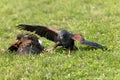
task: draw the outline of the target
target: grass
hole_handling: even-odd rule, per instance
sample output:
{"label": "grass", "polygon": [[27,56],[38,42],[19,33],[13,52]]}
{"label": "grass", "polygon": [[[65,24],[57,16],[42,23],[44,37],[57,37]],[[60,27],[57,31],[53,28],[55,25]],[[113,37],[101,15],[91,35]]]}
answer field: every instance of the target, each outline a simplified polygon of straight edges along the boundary
{"label": "grass", "polygon": [[[92,80],[96,79],[99,80],[119,80],[120,78],[120,43],[120,9],[119,10],[120,5],[120,1],[118,0],[68,0],[16,0],[18,1],[14,0],[9,1],[5,0],[1,0],[0,5],[0,19],[1,17],[0,24],[0,75],[0,79],[3,80],[47,80],[45,79],[52,80],[87,80],[85,79]],[[71,32],[76,33],[76,32],[80,33],[88,40],[100,43],[108,47],[109,51],[94,50],[86,49],[88,47],[77,43],[75,43],[76,45],[79,49],[78,51],[74,51],[71,55],[68,55],[66,50],[62,50],[60,47],[55,50],[55,54],[50,54],[48,53],[36,55],[29,55],[21,56],[15,53],[13,53],[5,52],[10,45],[15,39],[16,34],[21,33],[27,33],[16,28],[16,24],[17,25],[21,23],[32,24],[37,24],[49,26],[59,29],[66,29]],[[48,48],[52,47],[54,43],[43,38],[39,38],[42,40],[45,47]]]}

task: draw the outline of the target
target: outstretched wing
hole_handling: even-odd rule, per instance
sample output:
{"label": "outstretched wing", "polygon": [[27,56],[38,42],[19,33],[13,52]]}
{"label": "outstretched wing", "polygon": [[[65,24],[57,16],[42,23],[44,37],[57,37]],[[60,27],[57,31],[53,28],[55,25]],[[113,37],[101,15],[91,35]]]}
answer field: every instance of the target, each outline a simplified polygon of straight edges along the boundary
{"label": "outstretched wing", "polygon": [[74,40],[80,43],[83,43],[81,42],[85,39],[81,36],[83,35],[78,34],[74,34],[72,38]]}
{"label": "outstretched wing", "polygon": [[98,48],[103,50],[107,50],[107,47],[101,45],[95,42],[88,41],[83,38],[82,35],[78,34],[74,34],[72,38],[74,40],[82,44],[88,45],[94,47],[94,48]]}
{"label": "outstretched wing", "polygon": [[52,28],[44,26],[36,25],[23,24],[19,24],[21,25],[18,25],[18,28],[29,31],[33,32],[33,31],[37,32],[35,33],[39,35],[42,37],[48,38],[47,39],[52,41],[55,42],[57,41],[57,36],[59,32],[59,30]]}

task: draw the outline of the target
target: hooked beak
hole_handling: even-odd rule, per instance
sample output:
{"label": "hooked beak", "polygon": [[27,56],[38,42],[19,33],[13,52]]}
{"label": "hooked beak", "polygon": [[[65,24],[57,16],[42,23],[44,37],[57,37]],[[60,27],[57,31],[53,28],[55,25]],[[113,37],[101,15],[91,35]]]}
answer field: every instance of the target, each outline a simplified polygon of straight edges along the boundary
{"label": "hooked beak", "polygon": [[63,39],[63,36],[60,36],[60,39]]}

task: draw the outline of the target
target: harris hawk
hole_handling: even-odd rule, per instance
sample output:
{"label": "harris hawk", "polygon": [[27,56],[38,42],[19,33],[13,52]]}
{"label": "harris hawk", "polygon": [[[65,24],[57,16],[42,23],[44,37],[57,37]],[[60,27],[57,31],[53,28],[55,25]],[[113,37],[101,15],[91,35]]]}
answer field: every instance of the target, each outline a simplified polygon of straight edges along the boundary
{"label": "harris hawk", "polygon": [[42,46],[41,42],[37,36],[33,34],[18,34],[15,43],[14,41],[8,49],[10,51],[14,51],[20,54],[30,54],[28,53],[32,54],[36,54],[44,51],[44,47]]}
{"label": "harris hawk", "polygon": [[35,33],[42,37],[48,38],[47,39],[52,41],[56,43],[55,44],[53,48],[54,50],[57,46],[61,46],[67,49],[69,49],[69,51],[71,51],[77,49],[77,48],[74,43],[74,41],[77,41],[78,43],[88,45],[93,47],[96,48],[103,50],[107,49],[106,48],[106,47],[94,42],[89,41],[84,39],[82,35],[80,34],[74,34],[70,32],[69,32],[66,30],[58,30],[54,28],[44,26],[38,25],[24,24],[19,24],[17,27],[20,29],[30,31],[32,32],[35,31]]}

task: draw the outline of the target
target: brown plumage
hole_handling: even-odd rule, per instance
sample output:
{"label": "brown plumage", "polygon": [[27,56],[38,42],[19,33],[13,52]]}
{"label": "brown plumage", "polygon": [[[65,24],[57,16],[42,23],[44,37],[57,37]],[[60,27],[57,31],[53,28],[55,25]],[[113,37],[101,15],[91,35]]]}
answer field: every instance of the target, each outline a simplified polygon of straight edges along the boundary
{"label": "brown plumage", "polygon": [[55,42],[54,48],[56,48],[58,46],[63,46],[63,47],[68,49],[71,50],[69,51],[74,50],[78,48],[74,45],[74,41],[76,41],[80,43],[81,44],[83,44],[91,46],[95,48],[98,48],[103,50],[107,48],[97,43],[85,40],[82,35],[78,34],[73,34],[69,32],[66,30],[59,30],[52,28],[44,26],[36,25],[21,24],[17,26],[19,27],[18,28],[29,31],[33,32],[33,31],[37,32],[35,33],[39,35],[42,37],[48,38],[47,39],[52,41]]}
{"label": "brown plumage", "polygon": [[36,35],[32,34],[18,34],[15,42],[11,43],[13,44],[7,49],[10,51],[14,51],[19,53],[20,54],[30,54],[28,53],[32,54],[36,54],[44,51],[44,47],[42,45],[39,41],[38,37]]}

